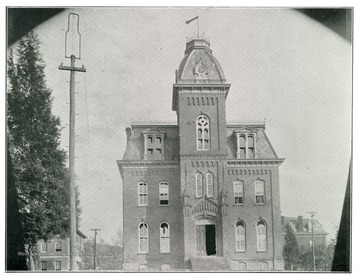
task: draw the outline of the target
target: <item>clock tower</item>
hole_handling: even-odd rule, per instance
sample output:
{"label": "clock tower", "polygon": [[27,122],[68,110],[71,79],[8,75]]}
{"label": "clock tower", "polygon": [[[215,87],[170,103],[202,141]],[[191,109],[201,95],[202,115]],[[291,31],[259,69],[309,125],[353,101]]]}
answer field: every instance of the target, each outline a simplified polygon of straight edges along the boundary
{"label": "clock tower", "polygon": [[[218,61],[212,54],[209,41],[205,38],[196,37],[187,42],[184,56],[176,73],[176,82],[173,86],[173,108],[177,113],[180,141],[180,165],[181,193],[183,197],[184,223],[184,261],[187,261],[190,257],[211,255],[222,256],[222,222],[220,202],[224,180],[224,170],[227,154],[226,123],[225,102],[230,86],[226,81],[224,73]],[[194,209],[199,205],[199,209]]]}

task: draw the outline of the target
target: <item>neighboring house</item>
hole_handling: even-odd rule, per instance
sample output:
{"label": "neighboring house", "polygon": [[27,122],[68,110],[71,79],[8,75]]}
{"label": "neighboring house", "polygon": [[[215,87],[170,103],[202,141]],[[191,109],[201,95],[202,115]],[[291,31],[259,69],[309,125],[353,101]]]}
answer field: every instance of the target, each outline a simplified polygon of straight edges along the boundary
{"label": "neighboring house", "polygon": [[[173,97],[172,106],[178,117],[177,123],[159,122],[133,122],[127,130],[127,146],[123,159],[117,162],[123,181],[123,214],[124,270],[181,269],[189,269],[202,271],[221,270],[254,271],[283,270],[279,182],[279,167],[284,159],[278,158],[266,135],[264,122],[244,122],[226,123],[225,103],[230,87],[226,82],[224,73],[219,63],[213,55],[209,41],[202,37],[196,37],[187,42],[185,54],[176,73],[176,80],[173,86]],[[151,65],[147,65],[151,71]]]}
{"label": "neighboring house", "polygon": [[[301,216],[295,217],[289,217],[281,216],[283,242],[284,245],[285,243],[286,228],[285,226],[289,223],[293,229],[299,247],[301,246],[308,247],[312,246],[312,228],[311,219],[305,219]],[[326,245],[326,238],[327,234],[324,229],[320,223],[317,219],[313,219],[313,233],[315,245]]]}
{"label": "neighboring house", "polygon": [[[62,238],[60,237],[55,237],[51,239],[46,241],[42,240],[38,242],[38,247],[40,259],[40,263],[36,268],[36,270],[43,271],[68,271],[70,268],[70,257],[69,253],[70,249],[70,241],[69,237]],[[76,237],[76,249],[75,258],[77,265],[78,270],[84,269],[83,268],[82,256],[84,252],[84,240],[86,237],[82,232],[78,230]]]}

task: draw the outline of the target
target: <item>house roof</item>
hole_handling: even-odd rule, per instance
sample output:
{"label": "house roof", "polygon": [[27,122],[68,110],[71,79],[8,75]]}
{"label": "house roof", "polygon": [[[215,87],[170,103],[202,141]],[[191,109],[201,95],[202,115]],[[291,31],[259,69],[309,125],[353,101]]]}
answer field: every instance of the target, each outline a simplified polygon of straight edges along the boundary
{"label": "house roof", "polygon": [[[302,226],[300,225],[298,217],[284,217],[283,215],[282,220],[282,233],[286,233],[286,224],[288,223],[292,226],[295,233],[296,234],[306,234],[310,233],[311,235],[311,219],[302,218]],[[320,222],[316,219],[313,219],[314,230],[314,234],[327,234]]]}

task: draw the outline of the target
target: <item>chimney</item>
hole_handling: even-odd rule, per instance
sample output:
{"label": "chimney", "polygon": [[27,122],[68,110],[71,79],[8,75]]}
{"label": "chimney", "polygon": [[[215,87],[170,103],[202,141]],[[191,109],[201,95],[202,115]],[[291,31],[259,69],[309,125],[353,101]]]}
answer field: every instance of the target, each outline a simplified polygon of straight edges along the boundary
{"label": "chimney", "polygon": [[298,231],[301,232],[303,231],[303,217],[302,216],[298,216]]}

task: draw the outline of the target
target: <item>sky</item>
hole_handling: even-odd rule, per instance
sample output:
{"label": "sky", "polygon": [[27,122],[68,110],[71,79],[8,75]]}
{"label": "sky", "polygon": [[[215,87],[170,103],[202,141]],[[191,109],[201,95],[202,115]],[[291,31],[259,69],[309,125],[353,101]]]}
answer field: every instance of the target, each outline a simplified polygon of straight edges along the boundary
{"label": "sky", "polygon": [[186,20],[198,15],[200,19],[200,32],[209,37],[213,54],[221,64],[228,82],[231,86],[226,103],[227,121],[266,120],[266,132],[278,156],[286,159],[280,167],[280,198],[282,215],[294,217],[301,215],[305,218],[309,217],[308,211],[317,211],[316,217],[332,238],[340,221],[350,160],[352,81],[352,44],[331,30],[301,13],[291,9],[201,8],[124,8],[84,8],[68,9],[35,28],[42,43],[41,48],[46,66],[47,85],[53,92],[53,113],[60,117],[63,128],[61,146],[68,151],[69,85],[69,72],[57,70],[60,64],[69,65],[70,61],[65,58],[65,36],[68,13],[74,12],[80,15],[81,51],[81,60],[76,60],[77,66],[85,65],[87,73],[76,73],[76,173],[82,211],[80,230],[89,237],[94,236],[90,229],[97,228],[101,229],[98,236],[109,242],[117,240],[117,232],[122,228],[122,182],[116,161],[122,159],[126,145],[125,129],[132,121],[153,120],[176,121],[176,114],[172,109],[172,86],[175,81],[175,72],[183,58],[187,37],[196,34],[196,23],[185,24]]}

